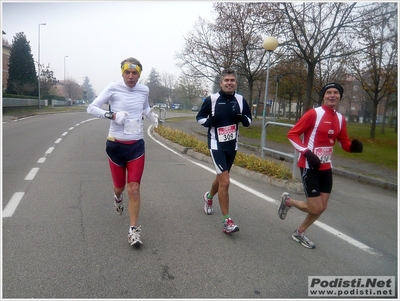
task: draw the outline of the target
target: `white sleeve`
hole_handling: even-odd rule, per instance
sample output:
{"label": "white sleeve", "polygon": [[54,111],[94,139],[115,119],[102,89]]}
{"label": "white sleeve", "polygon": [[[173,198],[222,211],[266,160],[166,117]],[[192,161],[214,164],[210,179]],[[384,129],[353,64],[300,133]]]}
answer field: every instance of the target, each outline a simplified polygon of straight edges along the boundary
{"label": "white sleeve", "polygon": [[147,114],[145,114],[148,119],[157,127],[158,127],[158,118],[159,116],[151,110],[149,110]]}
{"label": "white sleeve", "polygon": [[87,109],[87,113],[96,117],[101,118],[105,118],[104,113],[108,111],[101,108],[104,104],[105,104],[109,102],[110,98],[109,90],[108,89],[108,85],[96,98],[88,107]]}

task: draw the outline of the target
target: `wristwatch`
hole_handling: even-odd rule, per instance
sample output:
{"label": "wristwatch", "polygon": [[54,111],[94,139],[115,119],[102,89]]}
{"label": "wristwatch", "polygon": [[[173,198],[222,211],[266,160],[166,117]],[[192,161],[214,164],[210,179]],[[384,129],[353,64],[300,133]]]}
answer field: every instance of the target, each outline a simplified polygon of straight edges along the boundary
{"label": "wristwatch", "polygon": [[104,117],[108,119],[113,119],[113,116],[114,112],[109,111],[104,113]]}

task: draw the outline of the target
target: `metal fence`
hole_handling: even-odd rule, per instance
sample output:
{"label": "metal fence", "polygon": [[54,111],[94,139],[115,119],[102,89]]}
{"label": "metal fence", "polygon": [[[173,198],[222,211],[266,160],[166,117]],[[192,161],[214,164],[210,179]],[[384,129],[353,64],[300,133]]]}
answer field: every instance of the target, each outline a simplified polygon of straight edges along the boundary
{"label": "metal fence", "polygon": [[[264,151],[268,151],[267,152],[276,154],[293,159],[292,172],[293,176],[296,177],[297,165],[297,160],[296,160],[298,153],[295,149],[293,154],[289,153],[282,152],[278,150],[270,148],[267,148],[265,144],[266,144],[267,139],[264,140],[264,145],[261,146],[262,159],[263,157],[264,159]],[[269,125],[274,125],[279,126],[288,127],[292,128],[295,125],[284,123],[282,123],[270,121],[265,123],[265,127],[266,137],[268,133],[267,129]]]}

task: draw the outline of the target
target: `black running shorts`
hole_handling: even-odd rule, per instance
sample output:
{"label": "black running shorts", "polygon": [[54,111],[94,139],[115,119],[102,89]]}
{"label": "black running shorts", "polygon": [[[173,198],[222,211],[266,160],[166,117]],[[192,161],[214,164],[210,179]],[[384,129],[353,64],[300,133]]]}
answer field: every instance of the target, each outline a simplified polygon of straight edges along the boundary
{"label": "black running shorts", "polygon": [[326,170],[317,170],[302,168],[300,168],[300,172],[305,193],[306,197],[319,197],[321,192],[326,193],[331,193],[333,184],[332,169]]}
{"label": "black running shorts", "polygon": [[211,157],[215,167],[217,174],[219,174],[225,171],[229,172],[233,164],[236,154],[236,150],[228,151],[214,150],[210,149],[210,151]]}

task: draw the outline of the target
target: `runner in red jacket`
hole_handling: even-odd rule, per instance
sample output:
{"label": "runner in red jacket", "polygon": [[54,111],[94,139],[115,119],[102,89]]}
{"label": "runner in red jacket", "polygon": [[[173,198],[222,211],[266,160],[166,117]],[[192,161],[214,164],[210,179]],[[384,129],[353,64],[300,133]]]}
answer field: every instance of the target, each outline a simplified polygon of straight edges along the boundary
{"label": "runner in red jacket", "polygon": [[308,248],[315,248],[315,244],[305,236],[305,230],[315,222],[326,209],[332,188],[332,161],[333,146],[337,139],[342,147],[346,152],[362,152],[363,147],[362,143],[355,139],[352,141],[348,138],[345,118],[340,113],[336,111],[338,104],[343,95],[343,90],[342,86],[336,83],[329,83],[322,88],[321,95],[323,102],[323,106],[308,110],[288,133],[287,137],[299,153],[298,161],[307,202],[292,199],[287,191],[282,194],[281,203],[278,209],[278,214],[281,219],[285,219],[288,211],[291,207],[295,207],[307,213],[306,218],[300,226],[292,235],[293,239]]}

